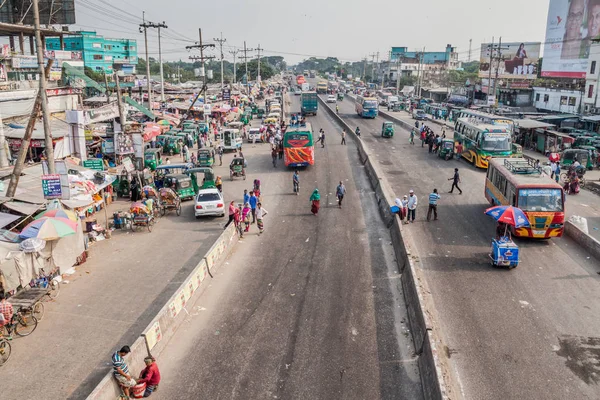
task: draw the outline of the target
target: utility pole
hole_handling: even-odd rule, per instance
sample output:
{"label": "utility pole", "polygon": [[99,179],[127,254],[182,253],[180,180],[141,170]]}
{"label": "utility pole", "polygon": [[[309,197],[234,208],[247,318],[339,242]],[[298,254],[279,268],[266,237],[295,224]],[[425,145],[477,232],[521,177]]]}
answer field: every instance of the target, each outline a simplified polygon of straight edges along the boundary
{"label": "utility pole", "polygon": [[109,89],[107,76],[105,71],[104,73],[104,79],[105,83],[106,91],[107,104],[110,104],[110,94]]}
{"label": "utility pole", "polygon": [[372,81],[375,81],[375,58],[377,54],[378,53],[373,53],[369,55],[372,59]]}
{"label": "utility pole", "polygon": [[471,60],[472,48],[472,39],[469,39],[469,47],[468,58],[468,62],[472,61]]}
{"label": "utility pole", "polygon": [[257,68],[258,66],[257,75],[257,81],[260,86],[261,78],[260,69],[261,65],[260,58],[260,52],[264,49],[260,48],[260,43],[256,49],[258,55],[258,59],[257,61],[258,63]]}
{"label": "utility pole", "polygon": [[401,59],[404,56],[398,55],[397,60],[397,72],[396,87],[397,91],[396,95],[399,96],[400,82],[401,72],[400,67],[401,69]]}
{"label": "utility pole", "polygon": [[[186,46],[186,50],[196,49],[200,49],[201,70],[203,77],[203,86],[188,109],[186,115],[190,112],[200,95],[206,92],[207,86],[206,80],[207,76],[205,68],[205,60],[215,58],[213,57],[204,57],[204,48],[213,48],[216,46],[213,44],[204,44],[202,40],[202,32],[200,27],[199,29],[199,41],[197,45],[190,46]],[[189,58],[193,60],[198,60],[197,56],[190,56]],[[203,99],[203,103],[206,104],[206,97],[204,94]],[[183,119],[180,120],[183,121]]]}
{"label": "utility pole", "polygon": [[122,100],[122,94],[121,89],[119,83],[119,79],[117,74],[115,71],[114,75],[114,79],[116,87],[117,99],[117,101],[119,116],[121,127],[121,132],[125,132],[126,114],[123,107]]}
{"label": "utility pole", "polygon": [[[150,63],[148,49],[147,31],[148,25],[145,20],[145,11],[143,11],[143,22],[140,26],[139,30],[141,34],[143,29],[145,44],[146,66],[147,93],[148,97],[148,108],[152,111],[151,91],[150,72]],[[143,98],[142,101],[143,104]]]}
{"label": "utility pole", "polygon": [[44,64],[44,58],[41,34],[40,27],[39,8],[38,0],[33,0],[34,27],[36,40],[36,46],[38,66],[38,70],[40,75],[39,80],[39,94],[41,101],[41,105],[44,131],[46,156],[48,163],[48,170],[49,174],[55,174],[55,165],[53,145],[50,124],[50,116],[46,88],[46,80]]}
{"label": "utility pole", "polygon": [[489,53],[490,53],[489,72],[488,83],[488,87],[487,91],[488,99],[485,104],[489,103],[489,97],[491,94],[491,85],[492,67],[493,63],[494,43],[494,37],[492,37],[492,41],[490,45],[488,45]]}
{"label": "utility pole", "polygon": [[220,38],[214,38],[215,42],[219,43],[220,50],[221,70],[221,90],[223,90],[224,86],[224,69],[223,64],[224,60],[223,49],[223,45],[226,41],[227,40],[223,38],[222,31],[221,34]]}
{"label": "utility pole", "polygon": [[145,22],[145,12],[143,12],[143,23],[139,25],[141,34],[143,28],[144,37],[145,41],[146,61],[147,84],[148,96],[148,101],[149,109],[152,110],[151,90],[150,73],[150,63],[148,51],[147,28],[157,28],[158,30],[159,63],[160,67],[161,87],[161,101],[165,102],[164,87],[164,79],[163,66],[161,46],[161,39],[160,28],[168,28],[165,22],[157,24],[150,22]]}
{"label": "utility pole", "polygon": [[[499,43],[497,49],[498,49],[497,60],[498,64],[497,64],[495,76],[493,94],[494,92],[494,99],[496,95],[496,94],[499,71],[500,62],[502,61],[502,50],[505,49],[510,49],[507,47],[503,48],[502,45],[502,37],[499,38]],[[496,106],[497,101],[496,99],[494,106]]]}
{"label": "utility pole", "polygon": [[362,79],[363,81],[366,80],[366,66],[367,58],[365,58],[367,57],[363,58],[363,70]]}
{"label": "utility pole", "polygon": [[232,54],[233,58],[233,82],[236,83],[237,83],[236,66],[236,57],[239,51],[241,50],[230,50],[229,53]]}
{"label": "utility pole", "polygon": [[420,56],[420,61],[419,65],[420,73],[419,92],[419,97],[421,97],[422,93],[422,84],[423,86],[425,72],[424,67],[424,58],[425,48],[424,46]]}
{"label": "utility pole", "polygon": [[248,59],[247,52],[251,52],[255,50],[254,49],[250,49],[246,47],[246,41],[244,41],[244,47],[243,51],[244,55],[243,57],[245,62],[246,82],[248,92],[248,96],[250,94],[249,91],[249,85],[250,79],[248,71],[248,65],[247,61]]}
{"label": "utility pole", "polygon": [[[19,180],[25,165],[25,160],[30,147],[31,139],[37,118],[41,108],[42,100],[42,92],[39,91],[35,100],[25,132],[14,167],[6,193],[6,197],[14,197]],[[44,71],[40,77],[41,80],[45,80],[48,75],[49,75],[53,60],[49,59]]]}

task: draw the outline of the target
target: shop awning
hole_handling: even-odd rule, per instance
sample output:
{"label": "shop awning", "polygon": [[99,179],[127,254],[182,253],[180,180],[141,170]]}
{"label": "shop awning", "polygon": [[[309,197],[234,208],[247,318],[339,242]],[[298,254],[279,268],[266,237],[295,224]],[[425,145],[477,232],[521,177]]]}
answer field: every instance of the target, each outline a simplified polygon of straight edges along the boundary
{"label": "shop awning", "polygon": [[13,222],[21,218],[21,216],[0,212],[0,228],[3,228]]}
{"label": "shop awning", "polygon": [[514,119],[514,122],[519,128],[528,129],[547,128],[552,127],[555,125],[531,119]]}
{"label": "shop awning", "polygon": [[130,97],[128,96],[123,96],[124,101],[128,104],[135,108],[139,111],[153,120],[156,118],[156,115],[150,110],[137,102]]}
{"label": "shop awning", "polygon": [[41,207],[42,209],[43,204],[35,204],[16,201],[12,201],[2,204],[6,207],[23,215],[31,215],[37,212]]}
{"label": "shop awning", "polygon": [[600,115],[591,115],[593,116],[582,117],[581,119],[582,121],[593,122],[600,122]]}

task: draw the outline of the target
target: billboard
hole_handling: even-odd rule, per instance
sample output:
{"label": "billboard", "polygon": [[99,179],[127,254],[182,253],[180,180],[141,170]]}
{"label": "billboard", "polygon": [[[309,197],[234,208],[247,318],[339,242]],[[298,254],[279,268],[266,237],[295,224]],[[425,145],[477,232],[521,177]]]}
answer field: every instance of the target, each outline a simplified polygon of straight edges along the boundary
{"label": "billboard", "polygon": [[590,47],[591,39],[600,36],[600,0],[550,0],[547,22],[546,37],[542,70],[542,77],[585,78]]}
{"label": "billboard", "polygon": [[479,77],[488,78],[490,71],[490,52],[492,57],[492,63],[491,70],[492,78],[496,78],[496,71],[499,79],[537,79],[541,42],[515,42],[513,43],[502,43],[500,51],[498,48],[498,43],[491,44],[486,42],[481,45],[480,65]]}

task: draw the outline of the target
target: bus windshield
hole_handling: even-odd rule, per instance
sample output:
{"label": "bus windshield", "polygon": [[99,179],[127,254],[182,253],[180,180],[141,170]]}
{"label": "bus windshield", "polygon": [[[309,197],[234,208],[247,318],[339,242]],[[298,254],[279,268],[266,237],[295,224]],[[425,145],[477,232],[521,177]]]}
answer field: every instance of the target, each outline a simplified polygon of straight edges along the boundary
{"label": "bus windshield", "polygon": [[364,101],[363,106],[363,108],[377,108],[377,102],[373,100],[367,100],[369,101]]}
{"label": "bus windshield", "polygon": [[535,212],[562,212],[564,208],[563,209],[562,191],[559,189],[539,189],[520,189],[518,197],[518,207],[524,211]]}
{"label": "bus windshield", "polygon": [[506,134],[500,134],[488,133],[483,136],[481,143],[481,149],[485,151],[507,151],[511,150],[510,136]]}

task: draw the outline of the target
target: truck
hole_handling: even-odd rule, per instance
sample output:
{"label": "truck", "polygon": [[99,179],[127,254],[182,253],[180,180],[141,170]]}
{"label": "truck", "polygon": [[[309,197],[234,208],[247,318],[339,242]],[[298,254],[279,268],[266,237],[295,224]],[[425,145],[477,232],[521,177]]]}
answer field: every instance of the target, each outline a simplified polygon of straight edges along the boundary
{"label": "truck", "polygon": [[317,93],[322,94],[323,94],[327,93],[328,85],[326,81],[319,81],[317,85]]}
{"label": "truck", "polygon": [[307,82],[303,82],[301,85],[301,89],[304,93],[304,91],[309,91],[310,89],[310,84]]}
{"label": "truck", "polygon": [[317,93],[314,91],[308,91],[302,92],[301,99],[301,113],[303,116],[308,114],[317,115],[318,105]]}

